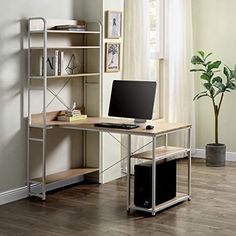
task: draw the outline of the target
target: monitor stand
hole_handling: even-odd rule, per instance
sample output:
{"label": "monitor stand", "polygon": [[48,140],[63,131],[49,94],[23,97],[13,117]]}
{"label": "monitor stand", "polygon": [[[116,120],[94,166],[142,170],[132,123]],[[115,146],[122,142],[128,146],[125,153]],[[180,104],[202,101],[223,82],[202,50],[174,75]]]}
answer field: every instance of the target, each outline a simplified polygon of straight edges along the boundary
{"label": "monitor stand", "polygon": [[135,124],[146,123],[146,120],[144,119],[134,119],[134,122]]}

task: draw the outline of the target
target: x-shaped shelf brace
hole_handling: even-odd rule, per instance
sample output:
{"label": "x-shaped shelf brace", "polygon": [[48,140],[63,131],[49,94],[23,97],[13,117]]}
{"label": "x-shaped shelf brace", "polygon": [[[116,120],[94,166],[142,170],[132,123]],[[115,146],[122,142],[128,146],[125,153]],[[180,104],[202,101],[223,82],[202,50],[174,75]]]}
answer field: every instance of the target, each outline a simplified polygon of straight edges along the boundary
{"label": "x-shaped shelf brace", "polygon": [[69,82],[70,82],[71,78],[70,78],[68,79],[67,79],[63,85],[57,93],[56,93],[51,89],[48,87],[47,88],[48,91],[54,96],[49,102],[46,106],[46,109],[49,107],[52,102],[56,99],[64,106],[67,108],[65,109],[70,109],[70,107],[66,105],[66,104],[59,96],[60,92],[64,89]]}

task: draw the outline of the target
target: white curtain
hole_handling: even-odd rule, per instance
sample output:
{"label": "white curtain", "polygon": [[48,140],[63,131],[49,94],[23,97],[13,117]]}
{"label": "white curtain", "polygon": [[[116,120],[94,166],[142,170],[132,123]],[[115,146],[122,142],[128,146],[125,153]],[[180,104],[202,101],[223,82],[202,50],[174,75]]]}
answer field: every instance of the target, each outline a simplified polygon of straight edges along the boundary
{"label": "white curtain", "polygon": [[[125,0],[125,8],[124,16],[125,20],[124,27],[124,47],[123,74],[123,79],[128,80],[149,80],[149,64],[150,60],[149,39],[149,0]],[[132,152],[141,147],[150,141],[150,138],[140,137],[136,136],[132,136],[131,143]],[[127,137],[123,136],[121,141],[125,144],[127,144]],[[127,155],[127,151],[122,149],[122,155],[123,157]],[[123,169],[126,173],[126,163],[122,163]],[[132,161],[132,167],[137,161],[137,159],[134,164]],[[131,172],[133,172],[133,168],[131,168]],[[142,151],[146,149],[144,148]]]}
{"label": "white curtain", "polygon": [[[125,14],[124,43],[124,54],[123,75],[124,80],[149,80],[150,49],[149,37],[149,0],[125,0]],[[147,143],[150,139],[143,137],[132,136],[132,149],[133,151]]]}
{"label": "white curtain", "polygon": [[[192,33],[191,0],[165,0],[165,13],[164,62],[164,105],[164,119],[170,122],[187,122],[192,123],[194,128],[194,122],[195,112],[193,100],[194,92],[194,85],[193,74],[189,73],[190,67],[190,61],[193,54]],[[150,55],[149,32],[149,0],[125,0],[124,54],[123,79],[146,80],[150,79],[149,75]],[[136,150],[137,148],[150,141],[142,137],[133,137],[132,146],[132,150]],[[185,136],[182,135],[174,138],[175,144],[181,144],[184,142]],[[192,143],[194,144],[194,134]]]}
{"label": "white curtain", "polygon": [[[191,0],[166,0],[165,3],[166,14],[165,37],[165,59],[164,94],[164,118],[170,122],[184,122],[191,123],[194,129],[195,119],[195,111],[193,99],[194,95],[194,81],[193,74],[189,72],[190,68],[190,61],[193,54],[192,22],[191,7]],[[179,144],[183,142],[183,136],[179,136],[174,140]],[[195,139],[193,134],[192,137],[192,144],[195,145]]]}
{"label": "white curtain", "polygon": [[124,79],[129,80],[149,80],[149,62],[150,58],[149,41],[149,0],[125,0],[125,11],[124,18],[125,16],[124,33],[124,56],[123,75]]}

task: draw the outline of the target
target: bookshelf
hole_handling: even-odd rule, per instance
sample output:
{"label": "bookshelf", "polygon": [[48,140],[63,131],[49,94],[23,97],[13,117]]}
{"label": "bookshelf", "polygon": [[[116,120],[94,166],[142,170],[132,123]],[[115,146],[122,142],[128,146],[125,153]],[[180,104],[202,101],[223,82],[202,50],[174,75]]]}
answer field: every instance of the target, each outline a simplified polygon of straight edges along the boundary
{"label": "bookshelf", "polygon": [[[102,25],[97,22],[86,22],[86,30],[82,31],[64,30],[52,30],[55,26],[62,25],[71,25],[75,26],[80,22],[76,20],[51,20],[40,17],[33,17],[28,19],[28,101],[27,156],[27,184],[29,196],[37,196],[46,199],[46,185],[50,183],[61,181],[80,176],[87,178],[89,173],[95,174],[95,178],[97,182],[101,182],[99,174],[100,168],[100,158],[101,134],[92,134],[85,131],[81,131],[79,145],[82,150],[82,155],[77,165],[61,171],[48,171],[47,151],[48,139],[48,131],[58,127],[49,125],[49,117],[55,119],[56,110],[51,110],[50,104],[56,101],[60,104],[58,110],[66,110],[73,102],[74,97],[79,105],[84,108],[85,113],[89,116],[99,116],[102,114],[101,107],[101,97],[102,71],[101,67],[102,55]],[[61,66],[62,74],[48,74],[48,56],[56,51],[63,51],[63,63],[58,63],[58,57],[55,60],[54,69]],[[38,174],[34,174],[33,159],[35,154],[34,143],[39,144],[40,162],[41,169]],[[73,89],[72,94],[78,94],[78,99],[74,95],[66,101],[63,95],[64,89],[68,95],[68,92],[65,87],[72,82],[71,88]],[[66,71],[66,67],[69,66],[70,59],[74,54],[76,71],[70,74]],[[96,150],[97,156],[92,156],[88,154],[88,147],[87,143],[89,143],[91,148]],[[33,192],[32,187],[35,184],[40,185],[41,189],[40,193]],[[51,86],[59,81],[61,83],[60,87],[52,90]],[[35,125],[32,121],[35,117],[39,117],[39,122]],[[39,111],[35,111],[40,103]],[[79,88],[77,92],[75,88]]]}

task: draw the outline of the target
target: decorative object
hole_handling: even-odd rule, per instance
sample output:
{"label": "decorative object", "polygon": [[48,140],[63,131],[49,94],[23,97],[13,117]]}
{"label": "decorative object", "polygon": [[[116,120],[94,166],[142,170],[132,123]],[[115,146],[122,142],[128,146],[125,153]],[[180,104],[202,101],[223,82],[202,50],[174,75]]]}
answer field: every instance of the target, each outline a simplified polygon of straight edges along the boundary
{"label": "decorative object", "polygon": [[105,72],[115,72],[119,71],[120,67],[120,44],[118,43],[106,43],[106,59],[105,68]]}
{"label": "decorative object", "polygon": [[[194,66],[195,64],[201,67],[197,69],[191,69],[190,72],[201,72],[200,78],[203,82],[204,90],[196,95],[193,100],[197,100],[203,97],[207,97],[211,100],[213,108],[215,121],[215,142],[210,144],[206,144],[206,166],[214,166],[216,167],[225,165],[225,160],[226,148],[225,144],[219,143],[218,136],[218,122],[219,114],[224,96],[225,92],[229,92],[236,89],[236,66],[232,71],[226,64],[223,68],[223,71],[220,69],[221,61],[217,60],[218,61],[209,61],[208,58],[213,53],[206,54],[202,51],[198,51],[197,54],[192,57],[191,62]],[[222,71],[224,76],[222,76]]]}
{"label": "decorative object", "polygon": [[117,11],[107,11],[107,18],[106,22],[107,28],[107,38],[120,38],[121,36],[122,17],[122,13]]}
{"label": "decorative object", "polygon": [[66,67],[65,70],[69,76],[70,75],[76,74],[80,72],[80,65],[76,59],[75,54],[72,54]]}

